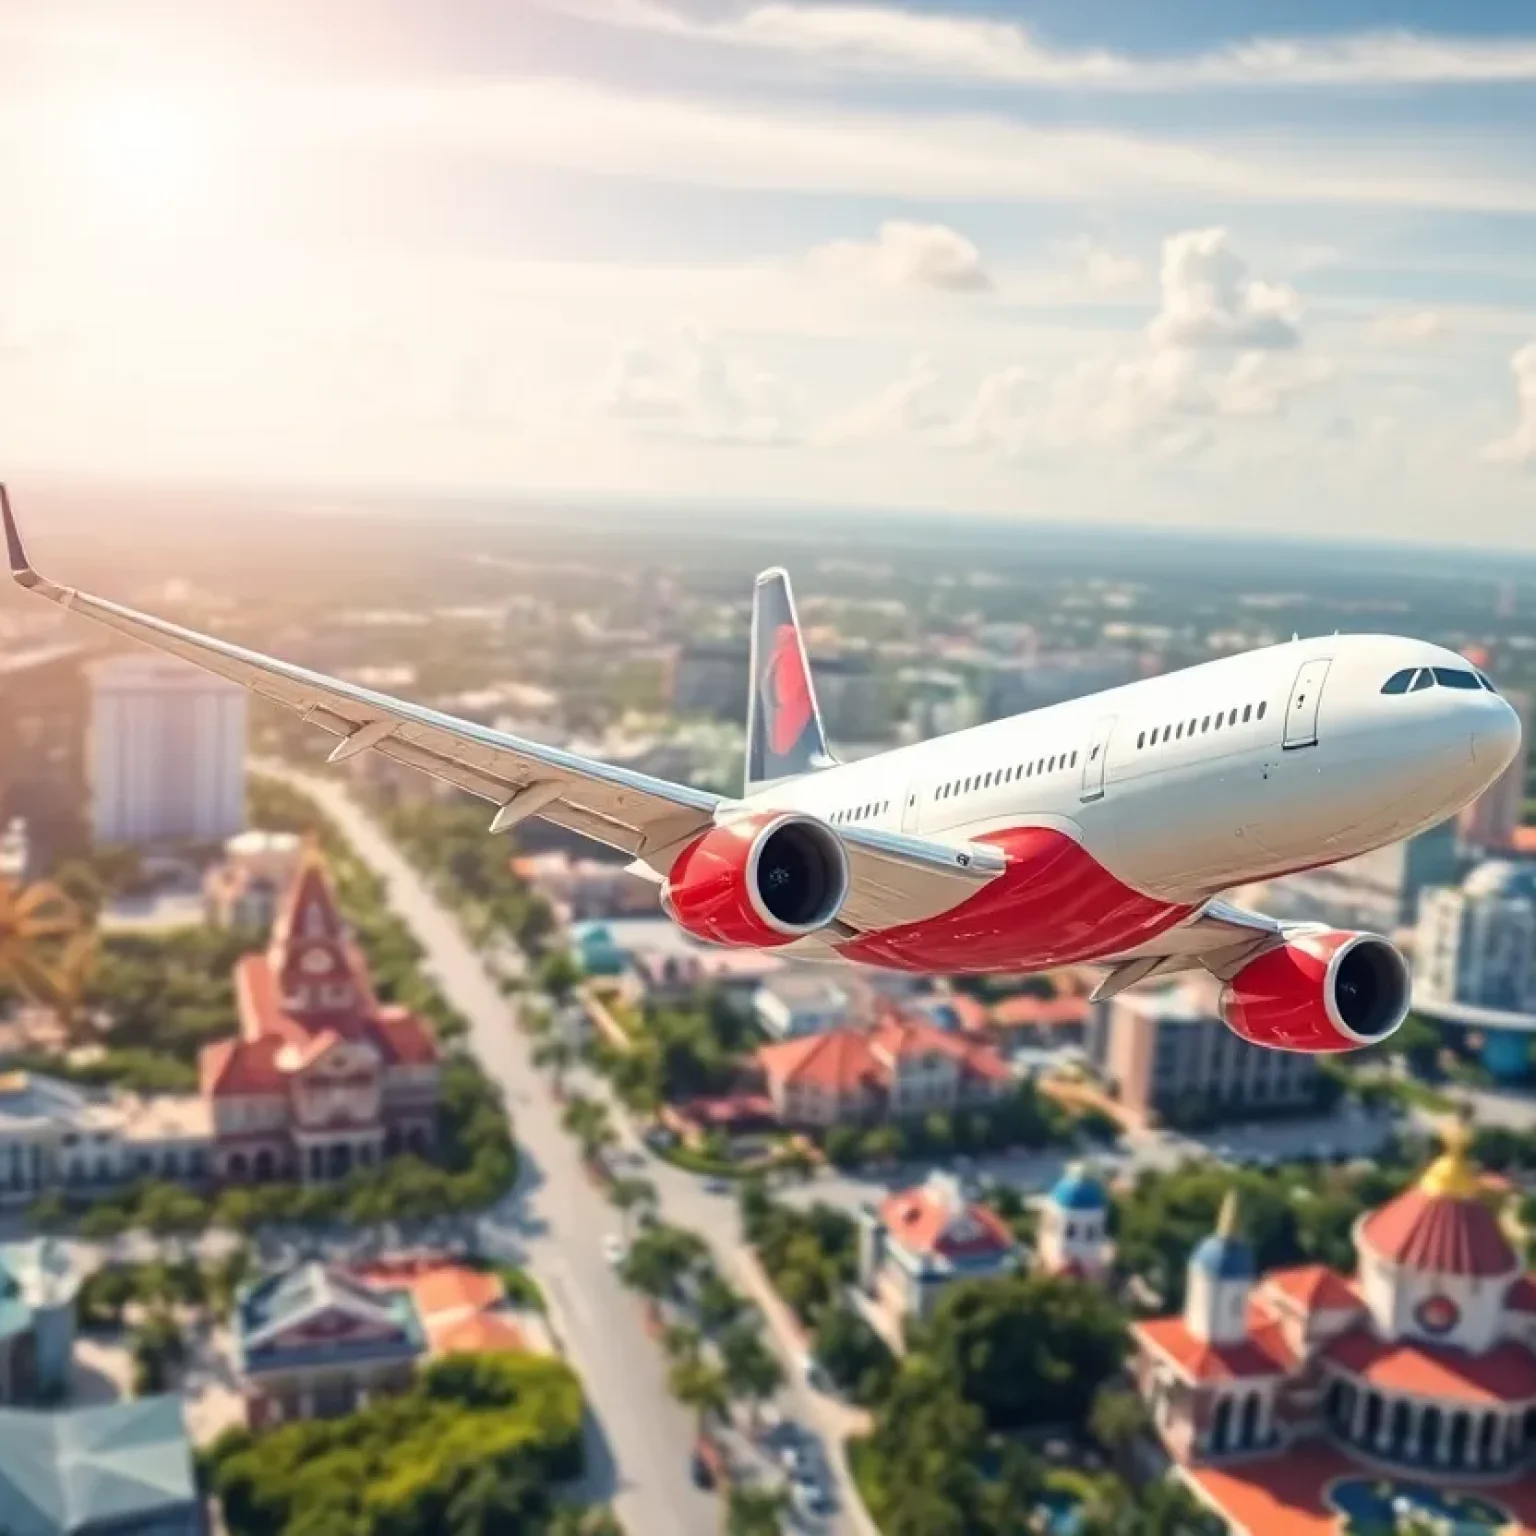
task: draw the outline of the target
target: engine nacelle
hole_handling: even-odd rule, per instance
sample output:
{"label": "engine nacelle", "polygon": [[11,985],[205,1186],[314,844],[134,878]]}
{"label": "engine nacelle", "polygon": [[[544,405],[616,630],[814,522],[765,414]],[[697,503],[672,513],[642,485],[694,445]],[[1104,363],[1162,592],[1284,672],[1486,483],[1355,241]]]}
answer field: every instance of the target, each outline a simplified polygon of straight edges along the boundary
{"label": "engine nacelle", "polygon": [[1375,1044],[1391,1035],[1404,1021],[1411,1003],[1411,977],[1403,955],[1388,941],[1372,934],[1329,931],[1298,934],[1252,960],[1233,976],[1222,992],[1220,1009],[1225,1022],[1240,1038],[1270,1048],[1318,1053],[1344,1052]]}
{"label": "engine nacelle", "polygon": [[749,947],[777,947],[826,927],[836,916],[848,894],[849,869],[841,839],[823,821],[796,812],[747,816],[712,828],[683,850],[674,862],[662,893],[662,906],[681,928],[698,938],[719,944]]}

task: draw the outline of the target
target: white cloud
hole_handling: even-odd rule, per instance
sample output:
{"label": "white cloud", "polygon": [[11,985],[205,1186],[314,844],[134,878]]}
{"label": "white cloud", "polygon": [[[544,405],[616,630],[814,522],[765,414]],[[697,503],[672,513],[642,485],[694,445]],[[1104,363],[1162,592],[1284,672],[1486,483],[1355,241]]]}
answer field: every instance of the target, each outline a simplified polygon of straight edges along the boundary
{"label": "white cloud", "polygon": [[1112,291],[1135,287],[1143,278],[1142,264],[1136,258],[1114,252],[1085,236],[1066,244],[1063,249],[1092,288]]}
{"label": "white cloud", "polygon": [[809,4],[802,0],[765,0],[723,20],[707,20],[654,0],[565,0],[564,7],[623,26],[794,58],[812,57],[823,68],[1075,90],[1092,89],[1153,92],[1281,86],[1339,87],[1536,81],[1536,38],[1477,39],[1426,35],[1403,30],[1368,32],[1329,37],[1255,38],[1193,55],[1135,56],[1104,50],[1062,50],[1037,41],[1024,24],[869,4]]}
{"label": "white cloud", "polygon": [[1248,276],[1246,263],[1232,250],[1228,234],[1224,229],[1207,229],[1176,234],[1165,240],[1161,272],[1162,306],[1148,333],[1156,347],[1273,349],[1297,346],[1300,302],[1292,290]]}
{"label": "white cloud", "polygon": [[895,286],[965,292],[988,291],[993,285],[976,246],[969,239],[945,225],[892,220],[882,223],[873,242],[837,241],[814,249],[809,257],[813,269],[834,275]]}
{"label": "white cloud", "polygon": [[927,354],[917,354],[887,387],[841,417],[834,417],[819,437],[831,445],[864,442],[898,441],[922,438],[946,426],[948,418],[940,400],[942,381],[936,362]]}
{"label": "white cloud", "polygon": [[782,380],[725,349],[711,338],[689,333],[667,344],[632,344],[621,351],[599,389],[596,402],[603,412],[635,422],[646,430],[708,442],[771,445],[786,444],[798,438],[789,391]]}
{"label": "white cloud", "polygon": [[[244,86],[177,101],[213,189],[244,186],[254,159],[286,154],[309,158],[340,150],[419,157],[459,154],[499,158],[502,162],[695,186],[944,199],[1120,200],[1138,205],[1177,198],[1536,212],[1536,176],[1512,154],[1502,160],[1485,139],[1474,145],[1447,140],[1432,146],[1354,138],[1325,152],[1293,137],[1284,145],[1204,144],[1095,128],[1033,126],[1001,114],[932,114],[664,96],[571,79],[526,77],[401,83],[354,81],[320,85]],[[0,94],[0,193],[22,188],[28,197],[9,203],[22,230],[65,203],[100,201],[97,170],[56,151],[100,130],[77,103],[28,91]],[[281,193],[262,183],[273,202],[269,220],[282,210]]]}
{"label": "white cloud", "polygon": [[1443,315],[1431,310],[1393,312],[1382,315],[1371,328],[1375,340],[1387,345],[1409,345],[1430,341],[1444,336],[1448,328]]}
{"label": "white cloud", "polygon": [[1520,348],[1511,359],[1510,365],[1515,381],[1516,407],[1516,424],[1508,435],[1488,445],[1483,456],[1490,461],[1520,465],[1536,465],[1536,341]]}

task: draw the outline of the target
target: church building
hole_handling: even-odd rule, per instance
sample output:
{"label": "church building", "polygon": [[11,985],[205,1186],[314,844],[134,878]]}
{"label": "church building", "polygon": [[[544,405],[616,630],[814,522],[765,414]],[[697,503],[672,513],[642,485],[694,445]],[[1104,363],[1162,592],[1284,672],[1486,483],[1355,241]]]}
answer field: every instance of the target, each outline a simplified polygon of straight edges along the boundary
{"label": "church building", "polygon": [[235,972],[239,1033],[205,1048],[200,1059],[201,1091],[212,1107],[215,1176],[228,1182],[292,1177],[308,1183],[335,1180],[399,1151],[429,1152],[434,1138],[439,1080],[439,1051],[430,1028],[407,1008],[381,1005],[373,993],[367,962],[339,912],[329,874],[318,851],[308,851],[278,913],[267,950],[242,957]]}

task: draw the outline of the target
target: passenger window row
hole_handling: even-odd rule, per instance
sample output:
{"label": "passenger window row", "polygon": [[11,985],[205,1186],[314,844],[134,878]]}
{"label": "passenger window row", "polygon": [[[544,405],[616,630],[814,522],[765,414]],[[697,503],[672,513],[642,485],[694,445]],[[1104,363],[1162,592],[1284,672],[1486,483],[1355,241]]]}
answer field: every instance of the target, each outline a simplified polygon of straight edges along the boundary
{"label": "passenger window row", "polygon": [[889,807],[889,801],[881,801],[842,810],[833,813],[829,820],[833,823],[838,824],[869,820],[885,814]]}
{"label": "passenger window row", "polygon": [[1075,751],[1042,757],[1033,760],[942,784],[935,791],[934,800],[942,800],[1037,776],[1041,776],[1076,767],[1079,753]]}
{"label": "passenger window row", "polygon": [[1381,693],[1392,695],[1425,690],[1437,686],[1467,691],[1485,690],[1491,693],[1497,692],[1490,680],[1482,673],[1463,669],[1439,667],[1406,668],[1392,675],[1382,687]]}
{"label": "passenger window row", "polygon": [[1179,740],[1248,723],[1253,720],[1263,720],[1267,712],[1267,703],[1261,700],[1256,706],[1252,704],[1193,718],[1143,731],[1138,734],[1136,745],[1138,750],[1175,740]]}

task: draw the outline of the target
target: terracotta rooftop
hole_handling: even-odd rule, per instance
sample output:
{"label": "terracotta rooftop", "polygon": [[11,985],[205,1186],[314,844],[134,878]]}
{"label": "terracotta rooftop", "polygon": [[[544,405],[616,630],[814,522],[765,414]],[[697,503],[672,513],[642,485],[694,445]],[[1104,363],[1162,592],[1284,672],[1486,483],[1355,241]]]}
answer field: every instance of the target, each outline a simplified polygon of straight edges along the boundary
{"label": "terracotta rooftop", "polygon": [[1241,1343],[1217,1346],[1192,1334],[1180,1316],[1136,1322],[1131,1331],[1169,1359],[1182,1374],[1195,1381],[1236,1380],[1283,1375],[1293,1368],[1294,1360],[1275,1323],[1264,1323]]}
{"label": "terracotta rooftop", "polygon": [[1089,1012],[1088,999],[1078,995],[1059,995],[1048,1000],[1021,993],[998,1003],[991,1009],[991,1024],[998,1029],[1033,1027],[1049,1029],[1065,1026],[1080,1026],[1086,1022]]}
{"label": "terracotta rooftop", "polygon": [[1361,1327],[1342,1335],[1326,1347],[1326,1358],[1385,1393],[1406,1394],[1459,1404],[1483,1406],[1519,1403],[1536,1403],[1536,1355],[1525,1345],[1508,1340],[1481,1354],[1411,1342],[1381,1340]]}
{"label": "terracotta rooftop", "polygon": [[957,1181],[941,1182],[943,1175],[923,1185],[891,1195],[880,1205],[880,1216],[892,1240],[907,1251],[919,1254],[935,1254],[951,1258],[975,1258],[990,1254],[1001,1255],[1016,1246],[1011,1230],[994,1212],[982,1205],[966,1201]]}
{"label": "terracotta rooftop", "polygon": [[1309,1313],[1318,1310],[1354,1310],[1362,1304],[1351,1280],[1327,1266],[1316,1263],[1269,1272],[1263,1279],[1263,1290],[1275,1293]]}

